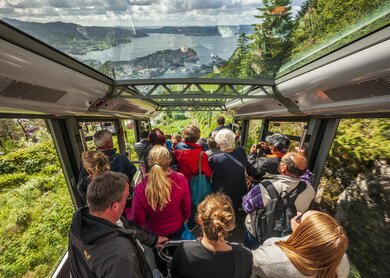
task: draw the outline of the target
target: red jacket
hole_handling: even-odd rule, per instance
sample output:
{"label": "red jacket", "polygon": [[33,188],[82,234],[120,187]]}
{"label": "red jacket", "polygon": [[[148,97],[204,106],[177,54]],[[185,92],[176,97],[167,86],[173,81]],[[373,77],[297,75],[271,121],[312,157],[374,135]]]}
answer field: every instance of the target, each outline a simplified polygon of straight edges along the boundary
{"label": "red jacket", "polygon": [[189,187],[185,178],[182,174],[173,171],[168,177],[172,180],[171,193],[170,197],[171,201],[167,204],[163,210],[154,211],[148,203],[147,198],[145,193],[147,181],[147,177],[135,187],[135,193],[131,208],[130,219],[147,230],[159,236],[166,236],[176,232],[182,227],[184,221],[189,219],[191,212],[191,199]]}
{"label": "red jacket", "polygon": [[[178,172],[182,173],[186,178],[189,185],[190,183],[191,177],[198,174],[198,165],[200,152],[202,151],[202,147],[198,144],[187,142],[180,142],[176,147],[178,148],[174,151],[177,161]],[[204,152],[202,156],[201,165],[203,175],[204,173],[207,177],[211,177],[212,172],[208,162],[208,155]],[[187,149],[183,149],[183,146],[187,147]]]}

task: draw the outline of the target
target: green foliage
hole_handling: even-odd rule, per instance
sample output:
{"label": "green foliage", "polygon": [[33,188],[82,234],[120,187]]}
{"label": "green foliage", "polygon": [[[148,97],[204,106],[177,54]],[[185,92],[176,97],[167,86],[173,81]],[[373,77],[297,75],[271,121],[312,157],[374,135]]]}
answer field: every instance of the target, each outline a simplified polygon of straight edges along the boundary
{"label": "green foliage", "polygon": [[390,144],[388,144],[390,137],[390,119],[347,119],[342,120],[339,127],[331,149],[324,173],[324,177],[334,182],[338,182],[342,187],[346,188],[357,175],[359,173],[365,172],[373,166],[373,161],[383,159],[389,160],[390,156]]}
{"label": "green foliage", "polygon": [[[184,113],[174,112],[176,113],[172,113],[173,117],[173,120],[186,120],[187,118],[185,114]],[[167,119],[169,119],[168,117]]]}
{"label": "green foliage", "polygon": [[259,74],[271,77],[275,76],[283,61],[290,55],[291,43],[290,37],[293,25],[291,17],[291,0],[263,0],[263,6],[257,9],[260,13],[260,15],[255,15],[261,23],[256,25],[255,31],[252,36],[253,42],[251,45],[251,51],[257,59],[253,62],[252,67],[258,75]]}
{"label": "green foliage", "polygon": [[[67,242],[67,235],[72,215],[74,210],[65,180],[59,165],[58,159],[52,142],[44,142],[6,154],[0,160],[1,169],[0,180],[1,189],[0,194],[0,277],[48,277],[66,250]],[[39,138],[48,138],[47,134],[41,134]]]}
{"label": "green foliage", "polygon": [[4,190],[4,189],[8,189],[18,187],[25,183],[29,178],[29,176],[25,173],[11,173],[13,174],[8,174],[0,175],[0,192]]}
{"label": "green foliage", "polygon": [[0,159],[0,174],[8,174],[18,172],[24,172],[28,174],[32,174],[38,172],[47,165],[51,165],[55,164],[59,165],[56,152],[53,146],[52,142],[43,142],[45,143],[40,143],[27,148],[20,149],[16,151],[3,156]]}

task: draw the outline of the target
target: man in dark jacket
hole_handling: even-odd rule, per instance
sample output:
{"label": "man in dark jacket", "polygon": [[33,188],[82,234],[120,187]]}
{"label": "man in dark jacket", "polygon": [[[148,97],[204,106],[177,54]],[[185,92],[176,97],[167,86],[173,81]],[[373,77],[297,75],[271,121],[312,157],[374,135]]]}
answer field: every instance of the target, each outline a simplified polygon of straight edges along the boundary
{"label": "man in dark jacket", "polygon": [[152,146],[149,139],[149,132],[145,130],[144,130],[140,132],[140,137],[141,137],[140,141],[134,144],[134,147],[137,154],[138,159],[141,161],[146,161],[147,156],[146,158],[145,154],[149,152],[145,151],[148,149],[149,151],[152,147]]}
{"label": "man in dark jacket", "polygon": [[88,188],[87,195],[87,199],[88,207],[84,207],[77,210],[73,218],[69,235],[69,248],[70,270],[73,277],[152,277],[152,272],[146,259],[142,243],[150,247],[154,247],[164,242],[166,238],[155,236],[147,232],[133,223],[121,217],[126,201],[129,197],[129,185],[126,176],[120,173],[108,171],[97,177],[93,180]]}
{"label": "man in dark jacket", "polygon": [[[111,171],[118,172],[122,173],[126,175],[131,182],[133,177],[137,170],[133,163],[132,164],[125,155],[117,154],[115,148],[113,148],[113,141],[112,136],[110,131],[106,130],[98,130],[93,136],[93,140],[95,144],[97,150],[102,152],[108,156],[110,163]],[[79,181],[84,178],[88,175],[84,168],[81,166],[79,177]]]}
{"label": "man in dark jacket", "polygon": [[[282,134],[274,133],[274,134],[266,137],[265,140],[267,142],[259,142],[259,144],[254,144],[251,149],[251,152],[248,157],[248,162],[247,171],[248,175],[257,179],[261,179],[266,173],[270,174],[275,175],[279,174],[278,169],[279,163],[281,159],[286,153],[290,145],[290,141],[288,137]],[[268,143],[270,147],[268,150],[264,145]]]}

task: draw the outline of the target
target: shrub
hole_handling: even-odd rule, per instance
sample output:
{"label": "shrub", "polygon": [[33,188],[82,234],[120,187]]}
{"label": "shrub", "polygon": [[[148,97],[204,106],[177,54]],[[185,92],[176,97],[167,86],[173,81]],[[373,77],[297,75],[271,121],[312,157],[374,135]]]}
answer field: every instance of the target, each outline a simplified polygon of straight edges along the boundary
{"label": "shrub", "polygon": [[29,176],[25,173],[15,173],[11,174],[5,174],[0,176],[0,191],[3,191],[1,190],[6,189],[18,187],[26,182],[29,178]]}
{"label": "shrub", "polygon": [[27,148],[20,149],[14,152],[8,154],[0,158],[0,174],[9,174],[17,172],[24,172],[28,174],[31,174],[39,172],[47,165],[59,165],[58,157],[52,142],[43,142]]}

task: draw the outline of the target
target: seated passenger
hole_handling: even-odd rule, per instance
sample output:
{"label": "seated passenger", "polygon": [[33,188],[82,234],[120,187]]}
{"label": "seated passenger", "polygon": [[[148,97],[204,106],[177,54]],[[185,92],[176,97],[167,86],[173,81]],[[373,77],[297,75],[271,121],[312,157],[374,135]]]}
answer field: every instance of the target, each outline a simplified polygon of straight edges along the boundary
{"label": "seated passenger", "polygon": [[[165,236],[172,240],[179,239],[184,229],[183,223],[188,221],[191,214],[191,199],[189,186],[185,178],[182,174],[176,172],[169,167],[170,159],[169,151],[165,147],[156,144],[149,153],[148,161],[151,166],[150,170],[144,181],[137,185],[135,189],[135,196],[132,203],[131,214],[126,216],[152,233],[162,236]],[[165,276],[167,272],[166,265],[157,258],[155,259],[159,269]]]}
{"label": "seated passenger", "polygon": [[243,278],[251,276],[253,260],[250,251],[236,243],[229,243],[224,240],[229,232],[235,228],[235,214],[229,197],[221,193],[218,193],[207,196],[204,201],[199,204],[198,211],[197,220],[201,227],[203,234],[202,239],[197,241],[186,241],[178,247],[171,263],[171,274],[173,278],[180,277],[194,278],[221,277],[228,278],[241,277]]}
{"label": "seated passenger", "polygon": [[247,159],[245,151],[242,147],[235,148],[235,136],[234,132],[228,129],[222,129],[215,135],[215,140],[223,152],[220,154],[214,154],[209,160],[210,167],[213,171],[212,187],[215,192],[221,190],[231,198],[233,202],[233,206],[236,212],[240,206],[241,208],[241,198],[246,194],[246,188],[245,171],[247,164]]}
{"label": "seated passenger", "polygon": [[87,189],[92,179],[100,175],[104,172],[110,170],[110,163],[107,156],[103,153],[99,151],[91,151],[87,152],[83,152],[81,156],[82,158],[82,164],[87,173],[89,174],[78,181],[77,188],[83,203],[83,205],[87,205],[86,200]]}
{"label": "seated passenger", "polygon": [[140,242],[150,247],[155,247],[165,241],[166,238],[156,236],[148,232],[131,222],[121,217],[127,198],[129,198],[129,183],[127,178],[124,174],[108,171],[94,178],[88,188],[87,195],[87,200],[88,206],[78,209],[73,217],[69,235],[69,246],[68,246],[70,266],[70,270],[72,277],[129,277],[152,277],[152,273],[145,256],[144,249]]}
{"label": "seated passenger", "polygon": [[252,277],[270,277],[274,278],[295,277],[334,277],[343,278],[349,276],[349,264],[348,259],[345,253],[348,247],[348,238],[342,226],[334,219],[330,216],[324,213],[316,211],[308,211],[303,214],[299,214],[291,220],[291,224],[293,232],[290,236],[283,238],[270,238],[264,242],[264,245],[253,251],[253,256],[254,264]]}

